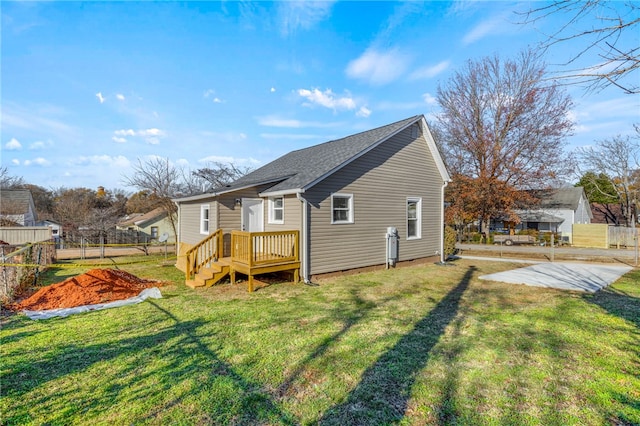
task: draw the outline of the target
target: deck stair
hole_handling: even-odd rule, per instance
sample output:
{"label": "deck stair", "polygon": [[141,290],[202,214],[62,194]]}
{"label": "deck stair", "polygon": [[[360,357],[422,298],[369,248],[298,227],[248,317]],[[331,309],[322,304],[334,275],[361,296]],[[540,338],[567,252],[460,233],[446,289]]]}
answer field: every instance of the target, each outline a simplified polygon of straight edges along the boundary
{"label": "deck stair", "polygon": [[192,288],[201,287],[209,287],[214,285],[219,282],[230,274],[230,266],[227,262],[219,261],[217,262],[212,262],[209,267],[205,267],[195,274],[193,279],[189,280],[186,280],[186,285]]}

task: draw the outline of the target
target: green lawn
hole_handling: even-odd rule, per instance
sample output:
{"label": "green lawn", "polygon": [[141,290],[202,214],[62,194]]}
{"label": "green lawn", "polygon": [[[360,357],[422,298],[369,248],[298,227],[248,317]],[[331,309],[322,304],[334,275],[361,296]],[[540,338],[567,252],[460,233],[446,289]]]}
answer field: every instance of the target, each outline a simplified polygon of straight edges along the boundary
{"label": "green lawn", "polygon": [[[603,425],[640,424],[640,269],[630,273],[609,289],[590,295],[480,281],[477,276],[515,267],[506,263],[460,260],[453,266],[428,265],[342,277],[321,282],[318,286],[284,283],[269,285],[250,295],[243,284],[192,290],[182,284],[182,274],[158,257],[148,263],[119,266],[139,276],[174,282],[162,288],[164,298],[126,307],[36,322],[19,315],[4,317],[0,335],[1,424],[185,424],[336,424]],[[48,271],[43,282],[55,282],[84,270],[67,268]]]}

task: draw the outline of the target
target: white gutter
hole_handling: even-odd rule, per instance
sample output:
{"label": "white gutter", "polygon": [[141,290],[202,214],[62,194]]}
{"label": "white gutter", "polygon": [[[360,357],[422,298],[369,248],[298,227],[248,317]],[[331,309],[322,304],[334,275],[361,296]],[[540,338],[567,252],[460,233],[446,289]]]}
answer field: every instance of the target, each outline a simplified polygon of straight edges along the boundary
{"label": "white gutter", "polygon": [[301,191],[296,194],[297,199],[303,203],[302,214],[301,238],[300,249],[302,253],[301,259],[302,265],[301,271],[302,275],[302,278],[305,283],[310,283],[309,272],[308,240],[308,201],[302,197]]}

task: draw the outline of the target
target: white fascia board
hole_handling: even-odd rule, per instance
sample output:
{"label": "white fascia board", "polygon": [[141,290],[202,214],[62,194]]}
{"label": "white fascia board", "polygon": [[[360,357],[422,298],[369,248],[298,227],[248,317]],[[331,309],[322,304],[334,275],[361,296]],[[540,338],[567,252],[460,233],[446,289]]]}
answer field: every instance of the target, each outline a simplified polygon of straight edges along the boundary
{"label": "white fascia board", "polygon": [[214,198],[218,194],[212,193],[206,193],[202,194],[179,198],[171,199],[174,203],[178,204],[182,202],[196,201],[204,199],[209,199]]}
{"label": "white fascia board", "polygon": [[295,188],[297,189],[291,189],[276,191],[267,191],[257,194],[261,197],[274,197],[288,195],[292,195],[304,193],[304,190],[299,188]]}
{"label": "white fascia board", "polygon": [[423,134],[434,159],[439,172],[442,178],[443,182],[451,182],[451,178],[448,172],[435,142],[426,122],[426,119],[423,115],[420,121],[423,129]]}

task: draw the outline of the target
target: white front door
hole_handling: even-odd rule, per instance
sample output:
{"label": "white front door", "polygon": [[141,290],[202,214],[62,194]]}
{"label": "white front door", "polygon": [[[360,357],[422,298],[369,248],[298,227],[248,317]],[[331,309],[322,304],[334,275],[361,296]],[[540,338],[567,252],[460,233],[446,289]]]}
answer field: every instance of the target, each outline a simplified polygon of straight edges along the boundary
{"label": "white front door", "polygon": [[263,199],[254,199],[242,198],[242,230],[249,232],[263,232]]}

